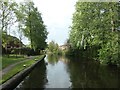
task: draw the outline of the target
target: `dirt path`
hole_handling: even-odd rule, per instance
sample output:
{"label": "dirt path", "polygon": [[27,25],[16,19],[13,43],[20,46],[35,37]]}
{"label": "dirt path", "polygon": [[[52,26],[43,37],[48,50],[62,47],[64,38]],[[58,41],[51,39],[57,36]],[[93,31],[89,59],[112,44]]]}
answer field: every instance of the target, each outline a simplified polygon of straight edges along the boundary
{"label": "dirt path", "polygon": [[2,76],[7,73],[7,72],[13,68],[15,67],[13,66],[17,66],[16,65],[27,61],[31,59],[34,59],[35,57],[36,56],[31,56],[26,59],[28,60],[25,60],[12,64],[5,68],[0,71],[0,75],[2,75]]}

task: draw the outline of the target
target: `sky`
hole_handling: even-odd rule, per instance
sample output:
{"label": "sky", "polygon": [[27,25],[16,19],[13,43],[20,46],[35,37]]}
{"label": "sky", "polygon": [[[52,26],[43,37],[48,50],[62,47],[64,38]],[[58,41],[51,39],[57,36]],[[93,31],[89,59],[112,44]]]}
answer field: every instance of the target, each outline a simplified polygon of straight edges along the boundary
{"label": "sky", "polygon": [[[76,1],[79,1],[77,0],[30,0],[33,1],[35,3],[35,7],[37,7],[39,11],[42,15],[42,16],[44,23],[47,27],[46,26],[48,33],[49,31],[48,37],[46,41],[49,42],[53,40],[54,41],[60,45],[63,45],[68,38],[69,36],[70,27],[72,23],[72,16],[75,11],[75,7]],[[22,40],[24,44],[28,44],[30,43],[27,38],[23,37],[25,38],[23,39]],[[23,0],[15,0],[18,2],[25,1]],[[12,34],[16,35],[15,34],[15,33],[12,32]],[[90,0],[92,1],[94,0]]]}
{"label": "sky", "polygon": [[[75,10],[75,7],[74,6],[77,0],[31,0],[34,2],[35,6],[36,7],[37,7],[39,11],[42,15],[42,20],[43,18],[44,23],[46,26],[48,32],[49,32],[47,40],[46,40],[48,43],[53,40],[54,41],[60,45],[63,45],[67,39],[68,39],[69,35],[70,28],[69,28],[72,23],[72,16]],[[24,37],[22,40],[22,41],[24,44],[28,44],[30,43],[27,38]],[[18,34],[14,32],[12,32],[12,34],[17,36]],[[21,1],[23,0],[18,0]]]}
{"label": "sky", "polygon": [[69,26],[71,25],[72,21],[72,15],[74,12],[75,8],[74,6],[76,2],[76,0],[34,0],[35,5],[38,9],[39,11],[42,15],[42,16],[44,23],[47,27],[47,31],[49,32],[47,42],[53,41],[52,40],[56,42],[60,45],[63,45],[66,40],[69,36],[69,30],[70,30]]}

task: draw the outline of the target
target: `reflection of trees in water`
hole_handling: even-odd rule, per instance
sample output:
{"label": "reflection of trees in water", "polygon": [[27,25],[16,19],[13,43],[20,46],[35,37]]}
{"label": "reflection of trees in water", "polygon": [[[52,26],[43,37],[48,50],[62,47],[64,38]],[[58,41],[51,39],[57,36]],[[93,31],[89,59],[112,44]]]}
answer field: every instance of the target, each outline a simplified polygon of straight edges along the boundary
{"label": "reflection of trees in water", "polygon": [[54,65],[58,62],[59,58],[59,56],[57,55],[47,55],[48,62],[53,65]]}
{"label": "reflection of trees in water", "polygon": [[49,55],[48,53],[47,58],[49,63],[53,65],[57,63],[59,61],[61,61],[67,64],[68,62],[69,64],[69,59],[64,56],[58,55]]}
{"label": "reflection of trees in water", "polygon": [[115,88],[119,87],[119,83],[118,78],[119,74],[118,76],[118,69],[116,68],[112,68],[104,66],[101,66],[100,68],[99,75],[100,73],[100,77],[102,81],[105,85],[105,87],[114,88]]}
{"label": "reflection of trees in water", "polygon": [[70,60],[64,56],[62,56],[58,59],[61,61],[65,63],[66,64],[70,62]]}
{"label": "reflection of trees in water", "polygon": [[[60,60],[64,62],[68,62],[64,65],[66,65],[66,69],[69,74],[71,82],[71,86],[74,88],[114,88],[118,87],[118,71],[116,69],[108,68],[104,66],[99,65],[99,63],[95,61],[91,60],[83,59],[80,60],[76,58],[77,59],[68,59],[64,57],[52,56],[48,56],[47,59],[48,57],[48,62],[54,65],[54,64],[58,62],[58,60]],[[47,83],[46,70],[45,62],[43,60],[32,72],[29,76],[23,83],[22,87],[24,88],[28,88],[28,90],[32,89],[30,88],[44,88]],[[62,76],[62,73],[61,74]],[[56,82],[57,84],[57,81]]]}
{"label": "reflection of trees in water", "polygon": [[[112,73],[109,69],[108,71],[105,67],[103,69],[103,67],[101,68],[99,64],[95,61],[89,60],[71,60],[69,64],[68,62],[68,65],[70,76],[71,81],[73,89],[74,88],[100,88],[100,87],[102,88],[107,87],[105,88],[114,87],[112,88],[117,87],[118,84],[117,79],[118,79],[115,74],[116,73]],[[118,72],[116,71],[115,71],[113,72]],[[111,77],[110,75],[111,73]]]}
{"label": "reflection of trees in water", "polygon": [[32,90],[32,88],[42,88],[46,87],[44,86],[47,82],[46,71],[45,61],[43,60],[39,63],[40,64],[36,66],[34,70],[30,73],[29,77],[23,82],[21,87],[22,87],[23,90]]}

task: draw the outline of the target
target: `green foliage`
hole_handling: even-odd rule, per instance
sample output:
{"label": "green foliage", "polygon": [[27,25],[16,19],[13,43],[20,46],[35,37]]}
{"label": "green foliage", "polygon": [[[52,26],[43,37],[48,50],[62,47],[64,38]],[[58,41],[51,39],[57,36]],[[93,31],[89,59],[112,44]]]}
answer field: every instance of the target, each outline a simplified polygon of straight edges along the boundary
{"label": "green foliage", "polygon": [[[48,32],[47,31],[41,16],[41,13],[38,12],[37,8],[34,7],[34,3],[32,2],[26,2],[16,3],[15,1],[11,0],[7,0],[6,2],[2,1],[0,1],[0,18],[1,22],[0,20],[1,26],[0,24],[0,29],[2,32],[2,40],[3,38],[2,43],[3,41],[2,46],[5,47],[6,47],[6,45],[14,43],[14,44],[18,44],[19,43],[20,45],[23,36],[26,36],[31,42],[31,48],[35,50],[36,51],[37,51],[41,49],[45,49],[46,45],[47,45],[46,42]],[[19,28],[14,31],[19,33],[19,40],[17,40],[12,38],[6,37],[8,36],[8,32],[10,32],[12,24],[13,25],[17,24],[17,26],[16,28]],[[14,49],[13,52],[16,52]],[[10,43],[8,42],[11,41]],[[22,48],[22,45],[21,46]]]}
{"label": "green foliage", "polygon": [[12,27],[10,26],[13,25],[13,22],[14,24],[16,20],[14,10],[15,12],[15,8],[17,8],[17,3],[12,0],[7,0],[5,1],[0,1],[0,25],[1,23],[0,28],[1,31],[6,31],[7,33],[8,28]]}
{"label": "green foliage", "polygon": [[[44,49],[46,46],[46,41],[48,32],[47,31],[41,16],[41,13],[39,13],[37,8],[34,7],[34,3],[32,2],[24,2],[26,3],[21,3],[19,7],[18,11],[16,11],[16,15],[18,19],[19,23],[19,24],[22,28],[22,30],[25,36],[28,37],[28,38],[31,42],[31,48],[36,49],[34,50],[39,49]],[[22,27],[25,26],[25,28]]]}
{"label": "green foliage", "polygon": [[52,54],[58,54],[59,55],[60,54],[61,56],[62,52],[59,48],[59,45],[53,41],[51,41],[48,45],[48,52]]}
{"label": "green foliage", "polygon": [[104,45],[102,47],[99,51],[99,58],[101,62],[102,63],[106,63],[104,64],[108,63],[106,64],[112,64],[119,65],[119,57],[118,56],[120,52],[119,49],[118,45],[119,47],[118,40],[118,33],[114,32],[116,33],[111,33],[112,35],[111,40],[108,41],[110,42],[108,42]]}
{"label": "green foliage", "polygon": [[82,47],[85,51],[87,48],[88,47],[97,46],[101,47],[96,54],[98,54],[97,56],[99,55],[98,59],[103,63],[109,64],[110,63],[120,65],[118,62],[119,62],[118,54],[119,54],[118,48],[119,44],[119,38],[118,38],[120,31],[119,33],[118,27],[119,29],[119,24],[118,11],[120,6],[119,3],[115,2],[79,2],[79,0],[76,4],[76,10],[74,14],[73,15],[73,19],[70,34],[70,38],[69,36],[71,47],[74,49],[80,50]]}

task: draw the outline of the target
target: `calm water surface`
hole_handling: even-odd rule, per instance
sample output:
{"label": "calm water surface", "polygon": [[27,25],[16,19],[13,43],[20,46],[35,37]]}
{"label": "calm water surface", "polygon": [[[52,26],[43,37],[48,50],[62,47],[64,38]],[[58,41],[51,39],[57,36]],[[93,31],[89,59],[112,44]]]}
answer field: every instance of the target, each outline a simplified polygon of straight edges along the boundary
{"label": "calm water surface", "polygon": [[22,90],[34,88],[117,88],[119,87],[118,83],[118,71],[116,68],[112,68],[103,66],[101,66],[96,62],[92,60],[84,59],[69,59],[65,57],[55,56],[49,56],[49,55],[38,65],[37,66],[29,75],[26,79],[24,79],[21,84],[16,87]]}

